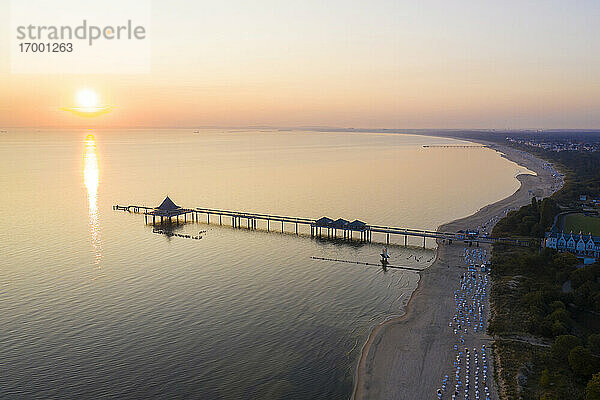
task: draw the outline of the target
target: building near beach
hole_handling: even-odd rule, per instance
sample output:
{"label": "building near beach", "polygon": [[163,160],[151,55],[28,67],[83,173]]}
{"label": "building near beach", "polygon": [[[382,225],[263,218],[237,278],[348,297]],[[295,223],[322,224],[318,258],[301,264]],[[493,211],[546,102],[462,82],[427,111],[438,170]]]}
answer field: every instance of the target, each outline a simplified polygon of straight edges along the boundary
{"label": "building near beach", "polygon": [[558,232],[558,230],[553,228],[550,232],[546,232],[545,239],[543,243],[545,247],[552,248],[562,252],[569,252],[574,254],[578,257],[583,259],[585,264],[592,263],[596,261],[600,256],[600,236],[594,236],[590,234],[575,234],[571,232],[567,234],[563,232]]}

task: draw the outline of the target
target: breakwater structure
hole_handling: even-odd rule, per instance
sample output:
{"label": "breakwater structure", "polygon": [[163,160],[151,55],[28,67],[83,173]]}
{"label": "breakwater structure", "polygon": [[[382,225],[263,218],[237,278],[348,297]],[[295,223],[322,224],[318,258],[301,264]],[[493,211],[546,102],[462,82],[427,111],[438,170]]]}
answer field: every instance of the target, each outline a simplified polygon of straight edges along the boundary
{"label": "breakwater structure", "polygon": [[508,238],[492,237],[481,234],[477,231],[444,232],[379,225],[371,225],[359,220],[350,221],[342,218],[334,220],[327,217],[322,217],[317,219],[237,211],[209,208],[185,208],[178,206],[167,196],[159,207],[151,207],[135,205],[114,205],[112,210],[120,210],[132,213],[143,214],[147,225],[150,221],[154,226],[157,222],[164,223],[180,222],[180,216],[186,223],[189,215],[190,221],[201,222],[201,217],[205,216],[207,225],[211,223],[211,216],[214,223],[221,225],[231,223],[232,228],[246,228],[250,230],[258,230],[258,221],[265,221],[267,231],[277,230],[286,233],[285,226],[293,227],[293,233],[299,235],[299,226],[308,226],[310,230],[310,237],[324,237],[335,239],[354,240],[355,234],[361,242],[372,242],[374,234],[378,235],[381,243],[389,244],[391,235],[403,236],[405,247],[409,237],[422,238],[424,248],[428,237],[450,244],[454,241],[460,241],[477,246],[481,243],[498,243],[517,246],[530,246],[530,240],[521,238]]}

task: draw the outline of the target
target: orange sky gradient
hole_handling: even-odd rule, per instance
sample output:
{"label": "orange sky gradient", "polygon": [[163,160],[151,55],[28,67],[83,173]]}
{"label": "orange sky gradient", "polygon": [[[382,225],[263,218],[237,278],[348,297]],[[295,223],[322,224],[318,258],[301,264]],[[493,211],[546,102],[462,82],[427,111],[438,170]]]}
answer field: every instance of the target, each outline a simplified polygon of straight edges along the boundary
{"label": "orange sky gradient", "polygon": [[[134,75],[22,75],[10,73],[7,39],[0,40],[0,127],[89,127],[320,126],[367,128],[589,128],[600,128],[600,54],[596,51],[600,42],[596,22],[600,16],[599,3],[583,1],[575,5],[558,2],[505,2],[493,6],[467,0],[449,4],[443,1],[403,2],[381,0],[358,6],[345,2],[286,4],[268,1],[255,5],[229,1],[220,4],[177,1],[153,3],[151,74]],[[81,118],[60,109],[73,105],[77,91],[86,86],[98,92],[101,103],[112,106],[112,111],[96,118]],[[1,7],[0,25],[6,26],[8,19]]]}

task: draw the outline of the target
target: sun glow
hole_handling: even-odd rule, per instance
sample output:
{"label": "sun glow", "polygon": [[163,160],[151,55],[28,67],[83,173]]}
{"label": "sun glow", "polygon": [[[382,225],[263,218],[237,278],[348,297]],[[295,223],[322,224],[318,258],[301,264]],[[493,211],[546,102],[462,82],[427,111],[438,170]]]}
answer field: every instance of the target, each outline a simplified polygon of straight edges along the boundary
{"label": "sun glow", "polygon": [[112,107],[105,105],[101,105],[99,95],[93,89],[85,88],[78,91],[75,96],[75,106],[71,107],[61,108],[65,111],[68,111],[76,115],[84,117],[93,117],[110,112]]}
{"label": "sun glow", "polygon": [[84,108],[95,108],[99,106],[99,102],[98,95],[93,90],[89,89],[83,89],[79,90],[76,96],[76,102],[79,107]]}

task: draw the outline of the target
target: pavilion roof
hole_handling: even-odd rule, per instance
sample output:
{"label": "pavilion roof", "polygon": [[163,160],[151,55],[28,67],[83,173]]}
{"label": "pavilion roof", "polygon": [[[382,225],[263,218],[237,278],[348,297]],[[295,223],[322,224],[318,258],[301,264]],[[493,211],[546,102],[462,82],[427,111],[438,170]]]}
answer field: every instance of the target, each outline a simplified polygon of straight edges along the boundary
{"label": "pavilion roof", "polygon": [[332,223],[332,226],[335,228],[343,229],[347,227],[349,223],[350,222],[342,218],[339,218]]}
{"label": "pavilion roof", "polygon": [[170,199],[168,195],[163,201],[160,206],[156,207],[157,210],[165,211],[169,212],[170,211],[174,211],[180,209],[181,207],[176,205],[171,199]]}
{"label": "pavilion roof", "polygon": [[334,221],[330,218],[326,217],[322,217],[315,221],[315,225],[321,227],[329,227],[333,222]]}
{"label": "pavilion roof", "polygon": [[362,221],[358,220],[354,220],[348,224],[349,228],[355,230],[364,230],[366,227],[366,223]]}
{"label": "pavilion roof", "polygon": [[156,207],[151,211],[147,214],[158,216],[169,217],[173,217],[179,215],[186,214],[192,210],[182,208],[178,206],[167,196],[163,201],[160,206]]}

